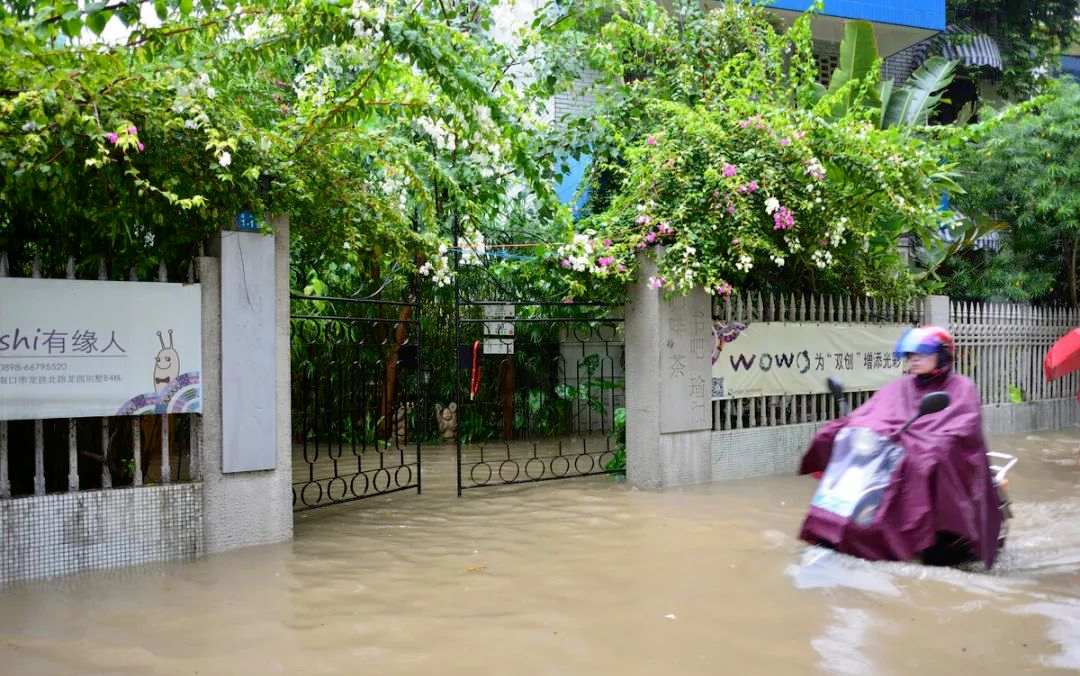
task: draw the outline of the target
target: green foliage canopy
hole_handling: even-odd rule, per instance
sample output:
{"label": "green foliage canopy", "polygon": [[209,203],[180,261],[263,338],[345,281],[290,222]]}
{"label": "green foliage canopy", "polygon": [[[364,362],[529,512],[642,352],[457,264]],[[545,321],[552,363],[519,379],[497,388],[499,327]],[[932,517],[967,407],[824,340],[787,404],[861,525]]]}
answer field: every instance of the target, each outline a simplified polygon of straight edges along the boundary
{"label": "green foliage canopy", "polygon": [[1021,100],[1038,92],[1041,85],[1055,68],[1062,53],[1076,38],[1080,11],[1080,0],[949,0],[946,4],[948,22],[971,26],[997,37],[1006,69],[1001,75],[1001,92],[1012,99]]}
{"label": "green foliage canopy", "polygon": [[[415,270],[417,254],[437,256],[437,239],[447,234],[452,214],[475,223],[510,224],[516,221],[564,222],[565,214],[552,193],[540,120],[524,90],[509,76],[522,54],[492,32],[492,4],[439,1],[248,0],[244,1],[124,0],[113,3],[35,5],[0,17],[0,48],[6,68],[0,75],[0,249],[8,249],[18,265],[37,253],[56,266],[69,256],[95,270],[100,256],[121,276],[132,266],[181,265],[212,231],[229,227],[237,211],[288,213],[307,257],[338,257],[347,244],[360,271],[376,276],[393,266]],[[94,36],[122,25],[122,37],[108,41]]]}
{"label": "green foliage canopy", "polygon": [[959,210],[974,218],[1001,221],[1009,225],[1004,238],[1005,249],[1002,253],[980,252],[953,262],[948,292],[963,298],[1024,300],[1054,298],[1077,304],[1077,256],[1080,249],[1080,84],[1064,81],[1053,83],[1045,95],[1007,110],[974,130],[979,141],[968,146],[959,166],[967,192],[955,199]]}
{"label": "green foliage canopy", "polygon": [[600,35],[599,41],[568,39],[567,45],[588,45],[587,51],[570,49],[559,61],[563,70],[575,63],[598,72],[597,109],[569,123],[571,151],[592,151],[594,159],[579,236],[558,251],[557,264],[579,274],[581,294],[597,281],[618,286],[634,278],[642,252],[657,261],[658,273],[648,281],[655,287],[679,294],[697,286],[721,295],[736,289],[768,289],[786,292],[853,292],[898,299],[915,292],[913,282],[899,254],[898,241],[903,232],[931,241],[945,215],[939,209],[942,190],[958,190],[938,148],[917,133],[945,76],[932,74],[918,113],[882,129],[883,105],[879,58],[869,44],[847,46],[845,77],[824,94],[817,83],[808,15],[785,33],[762,8],[733,2],[704,14],[695,3],[678,3],[670,15],[647,4],[621,4],[622,13],[593,24],[578,17],[577,30]]}

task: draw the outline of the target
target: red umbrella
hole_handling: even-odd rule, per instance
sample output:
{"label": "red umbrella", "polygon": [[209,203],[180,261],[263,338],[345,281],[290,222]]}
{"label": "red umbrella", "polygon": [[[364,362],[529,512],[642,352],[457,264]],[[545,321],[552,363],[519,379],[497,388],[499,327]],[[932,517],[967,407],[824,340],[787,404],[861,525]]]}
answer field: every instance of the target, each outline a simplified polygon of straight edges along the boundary
{"label": "red umbrella", "polygon": [[1051,381],[1061,378],[1080,369],[1080,328],[1076,328],[1057,340],[1044,357],[1043,367],[1046,380]]}

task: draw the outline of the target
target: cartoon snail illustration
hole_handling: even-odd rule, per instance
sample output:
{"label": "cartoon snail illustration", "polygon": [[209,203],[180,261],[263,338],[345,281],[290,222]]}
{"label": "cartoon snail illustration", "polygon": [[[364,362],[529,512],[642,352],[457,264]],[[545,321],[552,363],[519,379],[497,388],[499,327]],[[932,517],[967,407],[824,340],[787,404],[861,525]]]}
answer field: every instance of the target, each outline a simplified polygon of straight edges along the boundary
{"label": "cartoon snail illustration", "polygon": [[180,363],[178,354],[173,345],[173,331],[169,328],[169,344],[166,348],[161,331],[156,332],[162,349],[155,356],[154,381],[155,390],[160,390],[163,385],[167,385],[180,374]]}

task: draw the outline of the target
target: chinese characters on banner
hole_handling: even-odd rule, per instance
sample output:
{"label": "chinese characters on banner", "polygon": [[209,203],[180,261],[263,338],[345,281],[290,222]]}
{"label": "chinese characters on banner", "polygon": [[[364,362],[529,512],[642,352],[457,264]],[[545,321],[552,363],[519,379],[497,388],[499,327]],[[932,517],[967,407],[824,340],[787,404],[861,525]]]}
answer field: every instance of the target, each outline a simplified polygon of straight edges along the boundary
{"label": "chinese characters on banner", "polygon": [[710,378],[713,330],[709,297],[701,293],[695,293],[685,297],[677,297],[668,302],[660,302],[660,421],[661,433],[711,429]]}
{"label": "chinese characters on banner", "polygon": [[201,293],[199,285],[43,279],[0,278],[0,420],[199,412],[201,405]]}
{"label": "chinese characters on banner", "polygon": [[876,390],[902,374],[903,361],[893,356],[893,348],[907,325],[866,325],[831,323],[763,323],[751,324],[717,321],[713,324],[712,359],[712,400],[767,395],[824,393],[828,391],[826,380],[830,375],[839,378],[847,391]]}

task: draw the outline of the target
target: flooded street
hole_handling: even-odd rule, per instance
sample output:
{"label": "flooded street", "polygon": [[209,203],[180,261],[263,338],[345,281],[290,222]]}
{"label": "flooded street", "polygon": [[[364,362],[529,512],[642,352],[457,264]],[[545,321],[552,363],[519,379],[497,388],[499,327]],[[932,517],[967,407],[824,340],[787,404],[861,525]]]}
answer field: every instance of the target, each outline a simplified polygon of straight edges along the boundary
{"label": "flooded street", "polygon": [[1009,485],[1016,509],[1006,553],[990,574],[864,562],[833,554],[809,556],[795,537],[815,484],[810,478],[774,477],[645,493],[607,476],[467,492],[461,500],[453,495],[450,455],[425,456],[424,495],[399,494],[298,515],[295,542],[206,557],[197,561],[79,575],[0,589],[0,662],[4,674],[335,674],[694,675],[913,674],[970,673],[1006,675],[1068,673],[1080,669],[1080,468],[1076,464],[1080,432],[992,440],[992,448],[1020,455]]}

